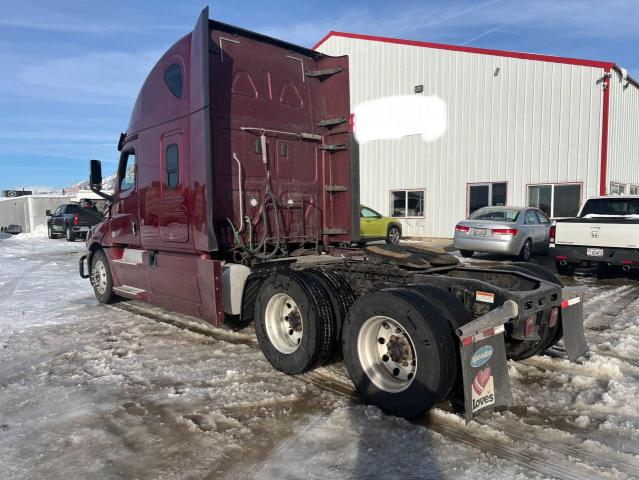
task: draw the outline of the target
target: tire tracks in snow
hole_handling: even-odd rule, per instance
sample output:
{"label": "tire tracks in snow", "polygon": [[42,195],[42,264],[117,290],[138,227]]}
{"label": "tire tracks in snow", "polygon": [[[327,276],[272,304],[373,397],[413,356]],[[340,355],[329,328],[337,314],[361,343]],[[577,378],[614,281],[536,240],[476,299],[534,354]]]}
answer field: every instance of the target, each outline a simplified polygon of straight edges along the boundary
{"label": "tire tracks in snow", "polygon": [[12,296],[22,280],[24,280],[26,276],[33,273],[37,271],[50,262],[46,261],[42,261],[24,271],[18,276],[0,287],[0,304],[2,304]]}
{"label": "tire tracks in snow", "polygon": [[[528,425],[519,426],[505,425],[500,422],[481,418],[466,425],[460,416],[446,411],[441,408],[435,408],[425,415],[410,422],[427,428],[447,438],[515,464],[525,470],[530,469],[543,476],[571,480],[579,480],[605,478],[608,472],[613,479],[616,475],[609,470],[614,469],[628,475],[639,476],[639,461],[619,452],[614,460],[588,452],[587,454],[576,448],[556,441],[548,440],[541,444],[535,436],[527,432]],[[111,306],[112,308],[141,316],[199,334],[211,337],[223,342],[244,344],[253,348],[259,349],[256,339],[250,335],[240,334],[229,329],[209,325],[194,319],[187,319],[178,314],[173,314],[132,302],[122,302]],[[323,390],[359,402],[353,383],[334,366],[330,365],[293,377],[303,382],[310,383]]]}

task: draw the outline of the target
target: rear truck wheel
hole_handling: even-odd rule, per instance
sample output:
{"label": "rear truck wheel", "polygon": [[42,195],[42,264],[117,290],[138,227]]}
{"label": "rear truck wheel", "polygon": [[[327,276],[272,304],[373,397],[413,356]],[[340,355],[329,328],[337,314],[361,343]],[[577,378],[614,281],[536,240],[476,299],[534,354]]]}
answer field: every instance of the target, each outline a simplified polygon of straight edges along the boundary
{"label": "rear truck wheel", "polygon": [[557,271],[560,275],[571,276],[573,275],[575,271],[575,267],[569,263],[562,264],[562,262],[560,261],[556,261],[556,269]]}
{"label": "rear truck wheel", "polygon": [[113,292],[113,281],[108,259],[103,250],[98,250],[93,254],[92,258],[90,274],[91,283],[96,297],[100,303],[108,304],[114,300],[115,296]]}
{"label": "rear truck wheel", "polygon": [[466,258],[469,258],[473,256],[474,252],[475,251],[469,250],[460,250],[461,255]]}
{"label": "rear truck wheel", "polygon": [[[506,335],[505,340],[507,359],[517,361],[526,359],[538,354],[551,346],[554,342],[558,341],[561,337],[557,338],[557,334],[560,327],[560,323],[556,317],[552,328],[549,324],[549,318],[553,310],[546,310],[538,314],[542,316],[541,323],[534,328],[538,328],[539,340],[519,340]],[[537,322],[538,318],[534,320]]]}
{"label": "rear truck wheel", "polygon": [[522,247],[518,256],[519,260],[523,262],[529,262],[532,256],[532,243],[530,239],[527,239]]}
{"label": "rear truck wheel", "polygon": [[[540,353],[553,346],[563,337],[563,332],[561,326],[561,320],[558,311],[551,311],[548,317],[548,326],[540,332],[543,344],[537,353]],[[563,287],[564,286],[560,279],[553,273],[539,265],[532,263],[516,262],[508,266],[512,269],[517,270],[530,275],[535,276],[550,283]]]}
{"label": "rear truck wheel", "polygon": [[339,345],[341,338],[342,327],[349,311],[355,300],[353,293],[349,284],[342,276],[334,272],[317,269],[309,269],[302,272],[310,276],[320,283],[326,292],[333,308],[336,326],[336,345]]}
{"label": "rear truck wheel", "polygon": [[457,373],[457,350],[450,325],[436,303],[412,288],[392,288],[360,296],[351,309],[344,327],[342,344],[344,359],[349,374],[360,395],[365,402],[375,405],[390,414],[407,418],[412,418],[431,408],[437,403],[447,398],[453,388]]}
{"label": "rear truck wheel", "polygon": [[70,242],[74,242],[76,238],[74,232],[72,232],[71,227],[67,225],[65,231],[65,236],[67,241]]}
{"label": "rear truck wheel", "polygon": [[401,232],[399,227],[395,225],[388,227],[387,237],[386,238],[386,243],[389,244],[398,244],[400,240],[401,236]]}
{"label": "rear truck wheel", "polygon": [[264,280],[257,295],[255,309],[255,326],[256,334],[261,350],[268,361],[277,369],[288,374],[299,374],[321,365],[326,362],[335,350],[337,328],[332,304],[324,288],[315,278],[302,272],[290,272],[273,274]]}

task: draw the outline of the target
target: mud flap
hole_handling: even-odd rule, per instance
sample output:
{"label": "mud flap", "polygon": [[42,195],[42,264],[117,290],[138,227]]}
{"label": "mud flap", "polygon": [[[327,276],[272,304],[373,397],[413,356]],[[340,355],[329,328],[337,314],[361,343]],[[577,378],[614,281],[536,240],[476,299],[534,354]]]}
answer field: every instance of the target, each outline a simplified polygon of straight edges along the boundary
{"label": "mud flap", "polygon": [[461,343],[460,350],[463,378],[463,383],[466,423],[481,412],[501,406],[507,406],[512,404],[512,396],[508,372],[504,335],[504,323],[518,315],[518,307],[515,302],[508,300],[502,306],[497,308],[456,330]]}
{"label": "mud flap", "polygon": [[588,352],[588,347],[585,339],[583,323],[583,303],[581,300],[580,292],[565,288],[562,290],[561,319],[565,346],[568,358],[571,362],[575,362],[578,358]]}

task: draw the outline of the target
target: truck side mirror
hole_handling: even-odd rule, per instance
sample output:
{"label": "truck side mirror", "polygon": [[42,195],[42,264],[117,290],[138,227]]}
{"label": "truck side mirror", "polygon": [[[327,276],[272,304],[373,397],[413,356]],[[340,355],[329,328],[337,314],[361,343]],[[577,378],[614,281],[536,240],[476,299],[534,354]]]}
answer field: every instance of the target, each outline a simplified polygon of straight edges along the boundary
{"label": "truck side mirror", "polygon": [[50,210],[48,208],[45,213],[46,216],[52,216],[52,214]]}
{"label": "truck side mirror", "polygon": [[102,175],[101,162],[98,160],[90,160],[90,176],[89,181],[91,190],[101,190],[102,186]]}

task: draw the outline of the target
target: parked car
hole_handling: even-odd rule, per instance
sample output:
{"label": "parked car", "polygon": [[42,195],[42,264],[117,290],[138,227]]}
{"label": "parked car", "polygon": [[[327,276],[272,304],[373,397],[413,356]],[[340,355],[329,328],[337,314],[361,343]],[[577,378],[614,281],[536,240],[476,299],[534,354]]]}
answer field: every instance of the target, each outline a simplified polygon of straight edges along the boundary
{"label": "parked car", "polygon": [[540,210],[535,208],[505,207],[485,207],[476,211],[466,220],[459,222],[455,228],[454,239],[454,245],[464,257],[471,257],[474,252],[483,252],[517,256],[523,261],[529,261],[533,253],[546,251],[549,245],[549,237],[551,222],[547,216]]}
{"label": "parked car", "polygon": [[386,217],[366,206],[360,204],[360,229],[361,243],[377,240],[384,240],[389,244],[396,244],[400,241],[402,232],[401,227],[401,223],[395,219],[390,217]]}
{"label": "parked car", "polygon": [[75,241],[76,237],[81,237],[85,238],[91,227],[102,221],[102,215],[94,209],[87,209],[73,203],[61,204],[52,214],[50,210],[46,210],[46,215],[50,217],[47,222],[48,238],[55,238],[64,235],[69,242]]}
{"label": "parked car", "polygon": [[587,199],[576,218],[559,218],[551,228],[550,241],[550,250],[555,258],[557,270],[560,274],[573,275],[575,268],[586,268],[596,266],[614,266],[626,271],[639,268],[639,196],[613,196],[611,197],[595,197]]}

